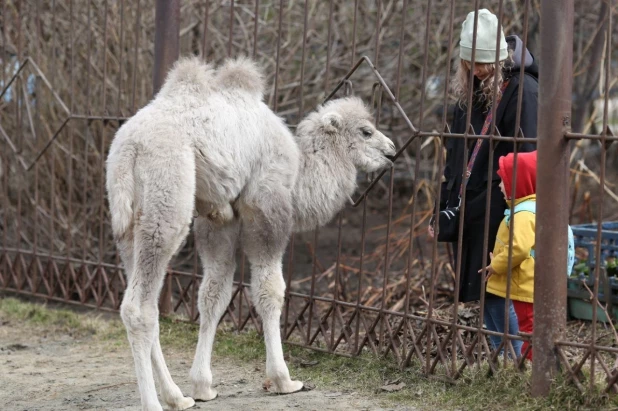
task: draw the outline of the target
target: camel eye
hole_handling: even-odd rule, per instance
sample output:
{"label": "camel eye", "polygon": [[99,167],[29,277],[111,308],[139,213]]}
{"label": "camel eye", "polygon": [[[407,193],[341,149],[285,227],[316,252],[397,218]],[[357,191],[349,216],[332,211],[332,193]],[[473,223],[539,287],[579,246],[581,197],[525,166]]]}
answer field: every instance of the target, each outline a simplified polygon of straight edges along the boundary
{"label": "camel eye", "polygon": [[361,131],[364,137],[366,138],[370,138],[372,135],[372,130],[367,128],[362,128]]}

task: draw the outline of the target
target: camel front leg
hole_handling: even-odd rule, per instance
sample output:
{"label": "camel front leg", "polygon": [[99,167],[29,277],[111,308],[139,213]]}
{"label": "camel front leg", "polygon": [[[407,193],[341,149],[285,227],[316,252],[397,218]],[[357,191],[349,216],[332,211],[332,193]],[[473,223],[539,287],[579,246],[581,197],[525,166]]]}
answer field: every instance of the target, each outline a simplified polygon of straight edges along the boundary
{"label": "camel front leg", "polygon": [[243,248],[250,262],[252,274],[251,287],[252,301],[262,319],[267,358],[266,363],[266,373],[271,382],[270,391],[277,393],[292,393],[302,389],[304,383],[291,380],[288,369],[284,360],[280,330],[280,318],[284,300],[285,286],[282,270],[282,260],[293,225],[290,188],[274,184],[280,175],[266,175],[263,180],[256,180],[255,186],[247,189],[247,195],[239,201],[239,214],[242,221],[242,234]]}
{"label": "camel front leg", "polygon": [[198,298],[198,306],[200,314],[200,332],[194,360],[190,373],[190,377],[192,385],[192,395],[196,400],[207,401],[217,398],[217,392],[212,386],[211,356],[217,326],[231,299],[233,279],[236,265],[235,260],[235,254],[239,232],[239,224],[237,220],[221,225],[203,217],[197,217],[195,224],[195,229],[197,240],[197,247],[204,270]]}

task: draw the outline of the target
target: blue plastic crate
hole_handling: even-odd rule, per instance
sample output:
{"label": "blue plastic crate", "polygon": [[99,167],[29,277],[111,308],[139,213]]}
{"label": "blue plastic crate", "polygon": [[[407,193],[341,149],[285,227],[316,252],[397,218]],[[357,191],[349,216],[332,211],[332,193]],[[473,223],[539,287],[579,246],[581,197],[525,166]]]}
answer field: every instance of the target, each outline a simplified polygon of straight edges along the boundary
{"label": "blue plastic crate", "polygon": [[[588,269],[590,283],[594,283],[594,273],[596,265],[596,253],[595,251],[597,239],[597,224],[585,224],[572,227],[573,231],[576,250],[583,248],[587,250],[588,257],[585,262]],[[600,244],[602,267],[607,265],[608,260],[618,257],[618,222],[607,222],[602,223],[601,240]],[[575,266],[581,266],[581,261],[578,260],[576,254],[576,259]],[[612,277],[611,272],[609,276]]]}
{"label": "blue plastic crate", "polygon": [[[576,249],[586,248],[588,257],[585,263],[587,270],[587,274],[576,274],[568,279],[568,287],[567,291],[569,311],[571,317],[588,320],[592,319],[591,295],[584,285],[585,283],[591,291],[593,290],[595,278],[597,235],[597,224],[585,224],[572,227]],[[602,224],[601,240],[600,245],[602,266],[605,270],[600,271],[602,276],[599,280],[599,286],[598,299],[603,303],[608,305],[609,311],[614,317],[618,317],[618,279],[612,273],[606,271],[608,261],[618,257],[618,222],[606,222]],[[600,309],[596,309],[599,321],[607,321],[605,314]],[[575,267],[581,267],[582,261],[576,257]],[[607,299],[608,294],[612,297]]]}

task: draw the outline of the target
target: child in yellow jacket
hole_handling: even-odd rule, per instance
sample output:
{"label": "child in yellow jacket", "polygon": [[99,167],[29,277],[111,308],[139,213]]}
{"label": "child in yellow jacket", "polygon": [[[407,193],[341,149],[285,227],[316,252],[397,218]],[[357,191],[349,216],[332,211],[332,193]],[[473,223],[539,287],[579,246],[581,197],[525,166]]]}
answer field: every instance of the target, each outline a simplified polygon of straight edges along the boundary
{"label": "child in yellow jacket", "polygon": [[[511,276],[509,302],[516,314],[516,326],[509,326],[509,334],[515,334],[519,331],[532,333],[533,327],[534,251],[535,245],[536,166],[537,155],[536,151],[529,153],[520,153],[517,157],[517,174],[515,182],[515,199],[511,200],[512,190],[514,157],[513,153],[500,157],[498,173],[502,181],[500,186],[508,206],[503,220],[498,230],[494,250],[491,254],[491,263],[486,269],[489,276],[486,287],[485,324],[488,329],[501,332],[504,328],[504,315],[507,293],[509,258],[509,248],[511,252]],[[532,352],[528,348],[528,342],[522,345],[520,341],[512,341],[516,354],[520,355],[519,349],[528,359],[532,359]],[[492,338],[494,347],[501,342],[500,337]],[[509,245],[510,231],[513,230],[511,247]],[[511,215],[512,204],[515,212]]]}

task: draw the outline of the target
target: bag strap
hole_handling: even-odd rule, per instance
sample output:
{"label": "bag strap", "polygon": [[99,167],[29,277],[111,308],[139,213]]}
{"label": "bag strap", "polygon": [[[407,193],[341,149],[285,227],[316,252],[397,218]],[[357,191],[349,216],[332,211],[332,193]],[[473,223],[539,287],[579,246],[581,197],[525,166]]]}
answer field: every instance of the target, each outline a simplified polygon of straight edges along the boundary
{"label": "bag strap", "polygon": [[[483,143],[483,139],[478,138],[476,142],[474,148],[473,152],[468,162],[466,172],[462,179],[462,182],[460,186],[459,195],[460,201],[464,189],[467,184],[477,156]],[[493,110],[490,108],[489,112],[486,118],[482,129],[480,135],[486,135],[492,122],[493,116]],[[500,89],[500,93],[494,103],[496,107],[496,111],[500,103],[502,97],[507,86],[508,86],[509,80],[502,83],[502,85]]]}
{"label": "bag strap", "polygon": [[[523,211],[527,211],[536,214],[536,201],[532,200],[527,200],[514,206],[513,214]],[[509,226],[511,215],[511,211],[508,207],[505,211],[505,218],[507,227]],[[531,248],[530,255],[535,259],[535,248]]]}
{"label": "bag strap", "polygon": [[[514,206],[513,214],[515,214],[522,211],[526,211],[530,212],[534,214],[536,213],[536,202],[532,200],[526,200]],[[510,221],[511,215],[511,209],[507,208],[505,211],[505,216],[507,227],[508,227]]]}

